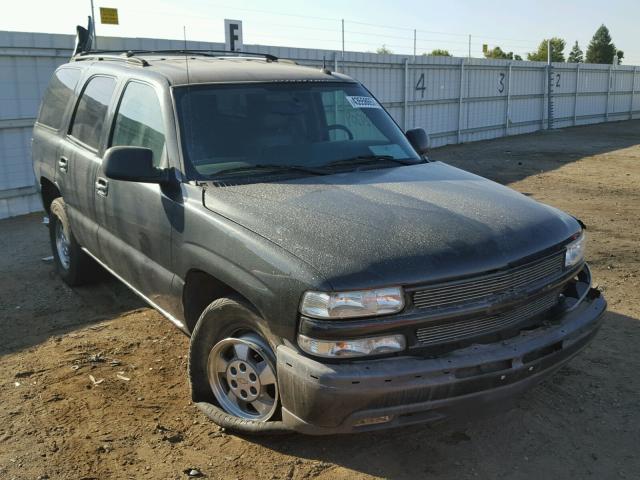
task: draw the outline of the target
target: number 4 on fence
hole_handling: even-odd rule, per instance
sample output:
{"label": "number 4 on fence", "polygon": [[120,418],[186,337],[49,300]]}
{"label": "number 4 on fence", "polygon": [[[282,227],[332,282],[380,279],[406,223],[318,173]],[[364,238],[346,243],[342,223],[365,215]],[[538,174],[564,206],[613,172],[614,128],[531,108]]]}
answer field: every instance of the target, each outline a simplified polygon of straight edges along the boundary
{"label": "number 4 on fence", "polygon": [[424,98],[424,94],[426,89],[425,82],[425,77],[424,73],[422,73],[419,78],[416,84],[415,89],[416,91],[420,91],[421,93],[421,98]]}

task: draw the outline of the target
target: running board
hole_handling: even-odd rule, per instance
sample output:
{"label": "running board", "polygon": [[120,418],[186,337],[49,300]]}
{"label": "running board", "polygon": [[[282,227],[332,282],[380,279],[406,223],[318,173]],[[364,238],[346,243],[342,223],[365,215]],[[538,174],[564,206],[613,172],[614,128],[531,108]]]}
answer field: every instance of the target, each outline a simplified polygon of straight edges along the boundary
{"label": "running board", "polygon": [[100,260],[88,250],[84,247],[81,247],[83,251],[92,258],[106,270],[124,284],[138,296],[164,316],[182,331],[188,335],[190,334],[184,323],[177,319],[168,312],[159,306],[145,295],[134,287],[128,282],[115,272],[103,262]]}

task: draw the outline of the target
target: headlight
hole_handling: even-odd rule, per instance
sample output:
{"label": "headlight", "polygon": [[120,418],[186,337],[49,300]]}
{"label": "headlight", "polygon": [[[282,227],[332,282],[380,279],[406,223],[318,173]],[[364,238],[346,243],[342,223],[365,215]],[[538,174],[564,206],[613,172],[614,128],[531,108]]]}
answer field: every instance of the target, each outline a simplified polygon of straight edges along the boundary
{"label": "headlight", "polygon": [[406,347],[406,341],[404,335],[399,334],[384,336],[366,338],[347,340],[337,340],[337,341],[313,339],[299,333],[298,338],[298,343],[302,350],[312,355],[327,358],[348,358],[382,354],[403,351]]}
{"label": "headlight", "polygon": [[565,267],[571,267],[576,265],[584,259],[585,253],[586,243],[586,239],[583,231],[578,238],[572,242],[568,244],[566,248],[565,263]]}
{"label": "headlight", "polygon": [[318,318],[348,318],[391,314],[401,311],[404,307],[404,298],[402,289],[397,287],[370,290],[339,292],[320,292],[308,291],[303,296],[300,308],[301,313],[308,316]]}

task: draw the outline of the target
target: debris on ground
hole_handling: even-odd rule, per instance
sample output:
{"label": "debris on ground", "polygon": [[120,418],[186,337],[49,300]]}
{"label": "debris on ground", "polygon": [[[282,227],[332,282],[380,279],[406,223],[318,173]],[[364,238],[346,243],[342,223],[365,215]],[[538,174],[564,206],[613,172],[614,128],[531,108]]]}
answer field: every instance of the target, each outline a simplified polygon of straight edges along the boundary
{"label": "debris on ground", "polygon": [[183,471],[188,477],[193,478],[203,477],[204,475],[199,469],[195,468],[188,468]]}

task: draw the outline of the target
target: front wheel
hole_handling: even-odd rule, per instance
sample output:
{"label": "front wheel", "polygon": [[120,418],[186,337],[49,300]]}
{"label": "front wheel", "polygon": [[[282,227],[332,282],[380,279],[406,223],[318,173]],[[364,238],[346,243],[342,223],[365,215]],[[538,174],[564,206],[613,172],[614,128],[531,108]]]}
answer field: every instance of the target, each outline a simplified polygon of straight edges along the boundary
{"label": "front wheel", "polygon": [[191,337],[189,360],[189,371],[193,400],[200,409],[219,426],[244,433],[274,434],[288,431],[281,422],[278,384],[275,355],[267,340],[260,333],[259,325],[265,323],[250,305],[240,298],[229,297],[216,300],[206,308],[200,317]]}
{"label": "front wheel", "polygon": [[211,348],[208,358],[208,366],[207,370],[209,385],[219,405],[227,412],[239,418],[264,422],[272,418],[278,406],[278,389],[274,362],[269,347],[261,337],[254,333],[248,333],[237,337],[228,337],[218,342]]}

